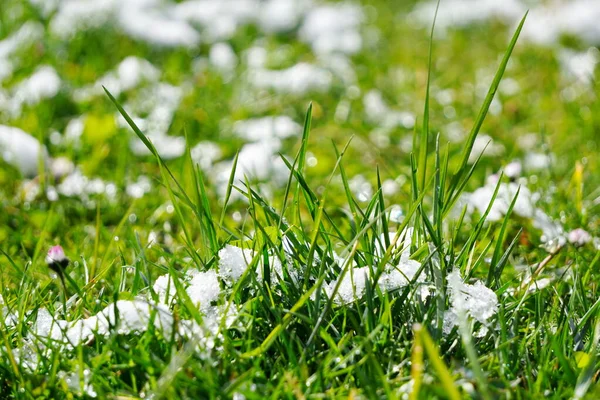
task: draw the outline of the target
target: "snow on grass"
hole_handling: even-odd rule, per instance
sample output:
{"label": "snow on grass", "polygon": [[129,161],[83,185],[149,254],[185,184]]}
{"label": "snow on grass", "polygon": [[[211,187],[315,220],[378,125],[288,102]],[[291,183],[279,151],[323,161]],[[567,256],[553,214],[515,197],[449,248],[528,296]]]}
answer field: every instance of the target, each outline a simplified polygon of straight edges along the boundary
{"label": "snow on grass", "polygon": [[249,71],[248,81],[256,87],[262,89],[270,89],[280,93],[288,93],[296,95],[300,95],[312,92],[324,92],[330,89],[333,82],[333,76],[328,70],[309,63],[302,62],[286,69],[277,70],[265,69],[256,69]]}
{"label": "snow on grass", "polygon": [[82,88],[76,89],[73,93],[73,97],[76,101],[81,102],[88,101],[97,96],[104,95],[103,86],[115,96],[135,88],[141,84],[147,82],[156,82],[160,76],[160,71],[145,59],[133,56],[128,56],[119,64],[114,71],[110,71],[93,84]]}
{"label": "snow on grass", "polygon": [[223,42],[219,42],[212,45],[209,52],[209,61],[213,66],[219,70],[229,74],[233,72],[238,64],[238,58],[233,49],[228,43]]}
{"label": "snow on grass", "polygon": [[[212,270],[204,272],[198,272],[193,274],[186,291],[192,303],[205,313],[209,312],[213,304],[212,303],[217,301],[221,293],[220,285],[216,271]],[[173,291],[173,287],[171,287],[171,291]]]}
{"label": "snow on grass", "polygon": [[[529,13],[521,34],[521,38],[541,45],[554,45],[558,43],[561,36],[568,35],[576,37],[590,44],[594,44],[600,41],[600,29],[597,22],[600,17],[600,3],[594,0],[557,1],[543,2],[530,6],[527,1],[519,0],[511,0],[500,2],[493,0],[448,0],[440,3],[436,27],[443,31],[453,27],[465,27],[475,23],[480,23],[492,19],[498,19],[508,24],[516,24],[529,8]],[[428,1],[417,5],[410,15],[424,25],[430,25],[436,8],[437,1]]]}
{"label": "snow on grass", "polygon": [[[455,26],[462,27],[494,18],[510,23],[522,17],[526,10],[526,8],[521,0],[509,0],[501,2],[494,0],[448,0],[440,3],[436,27],[442,31]],[[421,24],[430,25],[434,15],[437,3],[435,0],[426,2],[418,3],[410,16],[417,19]]]}
{"label": "snow on grass", "polygon": [[0,125],[0,155],[4,161],[18,169],[23,177],[31,178],[37,175],[40,163],[44,164],[48,158],[47,150],[40,143],[37,139],[20,129],[15,127]]}
{"label": "snow on grass", "polygon": [[39,22],[27,21],[14,32],[4,39],[0,41],[0,83],[7,78],[11,77],[17,65],[13,59],[14,55],[24,48],[30,46],[43,37],[44,33],[44,28]]}
{"label": "snow on grass", "polygon": [[341,4],[322,5],[312,8],[306,17],[299,31],[299,35],[300,39],[310,44],[313,50],[317,54],[325,54],[337,52],[348,54],[352,54],[356,53],[361,49],[363,41],[359,28],[364,18],[362,10],[359,6],[341,3]]}
{"label": "snow on grass", "polygon": [[458,270],[454,270],[447,276],[451,307],[444,315],[444,330],[445,334],[449,334],[458,323],[460,313],[465,313],[472,318],[484,325],[483,329],[476,334],[479,336],[485,336],[487,329],[490,325],[492,317],[497,313],[498,307],[498,299],[495,293],[484,285],[482,282],[478,281],[473,285],[463,282]]}
{"label": "snow on grass", "polygon": [[174,18],[169,13],[165,13],[164,5],[158,0],[121,0],[108,0],[100,2],[93,0],[68,0],[61,2],[56,13],[50,22],[51,31],[60,37],[67,39],[79,32],[98,28],[110,22],[114,23],[126,34],[135,39],[160,47],[194,47],[198,45],[200,40],[200,35],[192,26],[182,19]]}
{"label": "snow on grass", "polygon": [[212,167],[214,163],[222,157],[222,151],[220,147],[217,143],[210,141],[201,141],[196,144],[190,151],[192,159],[194,163],[199,165],[201,169],[205,171],[209,171]]}
{"label": "snow on grass", "polygon": [[106,195],[108,199],[114,199],[117,192],[117,186],[112,182],[106,182],[100,178],[93,178],[91,179],[84,175],[81,170],[77,169],[72,173],[65,177],[63,181],[58,184],[57,191],[62,195],[69,197],[77,197],[85,201],[89,201],[90,196],[101,195]]}
{"label": "snow on grass", "polygon": [[283,139],[299,135],[302,131],[302,127],[288,116],[274,116],[272,117],[266,117],[236,121],[233,127],[234,134],[249,141],[269,141]]}
{"label": "snow on grass", "polygon": [[12,87],[9,93],[4,93],[0,90],[0,111],[4,111],[13,117],[17,117],[21,115],[23,107],[35,105],[46,99],[50,99],[56,96],[61,88],[62,82],[55,69],[50,66],[44,65],[38,67],[30,76],[22,80]]}

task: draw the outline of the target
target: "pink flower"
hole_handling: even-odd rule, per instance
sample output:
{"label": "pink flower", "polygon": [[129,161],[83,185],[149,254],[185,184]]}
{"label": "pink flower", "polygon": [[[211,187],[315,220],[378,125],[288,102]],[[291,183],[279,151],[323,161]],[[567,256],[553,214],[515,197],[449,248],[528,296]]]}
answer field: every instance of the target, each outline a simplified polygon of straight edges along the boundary
{"label": "pink flower", "polygon": [[57,268],[64,269],[69,264],[69,260],[66,256],[63,249],[59,244],[50,248],[45,259],[45,260],[49,267],[56,270]]}
{"label": "pink flower", "polygon": [[592,239],[591,235],[588,232],[581,228],[579,228],[572,230],[568,235],[568,241],[576,246],[582,246],[590,242]]}

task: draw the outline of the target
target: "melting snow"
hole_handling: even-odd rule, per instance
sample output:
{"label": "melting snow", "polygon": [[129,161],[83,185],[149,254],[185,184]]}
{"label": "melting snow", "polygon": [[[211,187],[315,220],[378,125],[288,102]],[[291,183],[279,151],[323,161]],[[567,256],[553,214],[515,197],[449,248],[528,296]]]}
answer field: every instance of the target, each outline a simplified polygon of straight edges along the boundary
{"label": "melting snow", "polygon": [[[205,272],[199,272],[194,274],[186,291],[191,300],[202,312],[207,313],[210,309],[213,302],[217,301],[221,292],[220,286],[217,274],[213,269]],[[171,287],[171,291],[175,290]]]}
{"label": "melting snow", "polygon": [[586,85],[590,85],[594,79],[594,74],[596,66],[600,61],[600,52],[596,47],[592,47],[584,52],[575,52],[571,50],[561,50],[559,54],[559,58],[564,71],[568,75],[572,76],[578,81]]}
{"label": "melting snow", "polygon": [[[600,40],[600,28],[597,22],[600,18],[600,3],[595,0],[575,0],[573,1],[557,1],[543,2],[531,7],[520,37],[539,44],[551,45],[557,43],[562,35],[571,35],[593,44]],[[443,31],[453,26],[460,27],[494,18],[499,19],[509,24],[516,24],[523,16],[529,7],[528,2],[517,0],[508,0],[500,2],[495,0],[450,0],[441,2],[435,27]],[[419,3],[409,17],[415,18],[423,25],[430,26],[436,7],[437,1],[430,1],[423,3]]]}
{"label": "melting snow", "polygon": [[128,56],[117,67],[115,71],[108,72],[95,83],[89,86],[75,90],[73,94],[74,99],[79,102],[87,101],[96,96],[104,95],[103,86],[115,96],[132,89],[145,82],[156,82],[160,76],[160,71],[154,67],[151,63],[144,59],[132,56]]}
{"label": "melting snow", "polygon": [[[252,249],[244,249],[234,246],[228,245],[219,251],[219,277],[225,281],[228,285],[233,285],[242,275],[246,270],[256,254]],[[277,282],[283,278],[283,266],[278,257],[271,254],[268,258],[270,269],[271,282]],[[257,279],[260,283],[263,279],[262,256],[257,263]],[[289,271],[293,280],[295,276],[293,271]]]}
{"label": "melting snow", "polygon": [[150,179],[146,176],[141,175],[143,176],[139,176],[137,182],[129,183],[126,188],[126,194],[132,198],[142,198],[143,196],[151,191],[152,187]]}
{"label": "melting snow", "polygon": [[191,150],[191,156],[193,161],[199,165],[202,170],[207,171],[213,166],[214,162],[222,157],[222,152],[218,144],[208,141],[201,141],[194,146]]}
{"label": "melting snow", "polygon": [[[506,22],[511,23],[524,15],[526,9],[520,0],[507,0],[500,2],[496,0],[447,0],[440,3],[436,23],[436,29],[443,31],[453,26],[466,26],[473,23],[485,21],[491,18],[497,18]],[[430,26],[433,20],[437,3],[436,1],[428,1],[417,5],[410,17],[415,18],[421,23],[425,25]],[[531,21],[528,16],[528,23]]]}
{"label": "melting snow", "polygon": [[330,89],[333,80],[332,75],[329,71],[314,65],[306,63],[299,63],[289,68],[280,70],[256,69],[249,72],[249,80],[254,86],[264,89],[271,89],[277,92],[284,93],[289,93],[299,95],[305,94],[312,91],[320,92],[324,92]]}
{"label": "melting snow", "polygon": [[12,88],[10,95],[0,92],[0,110],[4,110],[14,117],[19,116],[24,105],[34,105],[46,99],[53,98],[59,91],[61,86],[61,82],[60,78],[53,67],[47,66],[39,66],[36,70],[30,77],[24,79]]}
{"label": "melting snow", "polygon": [[248,267],[248,265],[252,260],[255,254],[251,249],[243,249],[235,246],[227,245],[218,252],[219,262],[219,275],[228,285],[232,285],[236,283]]}
{"label": "melting snow", "polygon": [[200,34],[184,20],[171,16],[169,12],[165,12],[165,7],[161,0],[107,0],[103,1],[89,0],[64,0],[60,5],[50,24],[52,32],[65,39],[74,35],[79,31],[98,28],[108,22],[113,22],[126,34],[133,38],[158,46],[175,47],[194,47],[199,44]]}
{"label": "melting snow", "polygon": [[27,21],[16,31],[6,38],[0,41],[0,83],[11,76],[15,67],[11,59],[15,53],[22,49],[27,47],[41,39],[44,34],[44,27],[38,22]]}
{"label": "melting snow", "polygon": [[371,90],[366,93],[363,99],[363,105],[367,119],[372,123],[379,126],[386,132],[396,127],[401,127],[411,129],[415,123],[415,116],[412,112],[392,110],[386,103],[380,91],[376,90]]}
{"label": "melting snow", "polygon": [[37,175],[40,161],[44,163],[48,160],[47,150],[41,145],[37,139],[18,128],[0,125],[0,155],[4,161],[18,169],[24,177],[30,178]]}
{"label": "melting snow", "polygon": [[63,195],[69,197],[79,197],[84,200],[86,200],[92,195],[98,195],[105,194],[109,199],[113,198],[116,194],[117,189],[115,184],[111,182],[107,183],[99,178],[95,178],[91,179],[87,177],[78,169],[77,169],[65,178],[57,187],[58,192]]}
{"label": "melting snow", "polygon": [[474,142],[473,147],[469,156],[469,162],[474,163],[480,156],[485,157],[494,157],[501,156],[505,150],[503,145],[495,142],[489,135],[483,134],[478,134]]}
{"label": "melting snow", "polygon": [[[489,320],[496,314],[498,307],[498,299],[495,293],[479,281],[472,285],[464,283],[458,271],[456,269],[447,276],[448,284],[448,290],[450,298],[450,309],[444,314],[444,324],[443,329],[445,334],[449,334],[458,323],[459,313],[465,313],[485,326],[489,326]],[[485,334],[485,329],[481,333]]]}
{"label": "melting snow", "polygon": [[[78,367],[74,372],[70,373],[65,373],[64,371],[60,371],[58,375],[67,385],[72,392],[79,396],[85,396],[93,398],[97,398],[97,393],[94,388],[89,382],[91,377],[91,371],[87,369],[80,371]],[[83,376],[83,380],[81,379]]]}
{"label": "melting snow", "polygon": [[[518,216],[532,220],[533,226],[543,232],[541,238],[543,243],[550,243],[561,245],[565,243],[564,232],[562,226],[553,220],[541,210],[535,207],[540,195],[531,192],[528,188],[511,182],[512,183],[500,183],[497,195],[495,200],[486,219],[489,221],[499,221],[506,215],[513,199],[519,189],[519,193],[513,209],[513,213]],[[497,183],[492,179],[484,186],[476,190],[472,193],[465,193],[463,198],[472,212],[474,208],[481,214],[483,214],[491,202]]]}
{"label": "melting snow", "polygon": [[[350,269],[343,277],[340,284],[339,289],[334,298],[335,302],[340,305],[350,303],[363,297],[366,291],[367,279],[371,279],[371,267],[355,267]],[[378,281],[379,288],[384,292],[390,292],[407,286],[416,276],[421,267],[420,263],[414,260],[401,260],[397,266],[387,265],[384,271],[381,275]],[[338,280],[323,285],[323,289],[328,296],[332,296]],[[422,273],[417,279],[418,284],[425,282],[425,278]]]}
{"label": "melting snow", "polygon": [[[416,279],[416,283],[422,286],[419,292],[421,297],[426,297],[429,293],[429,288],[423,285],[426,281],[425,273],[417,274],[421,268],[421,263],[415,260],[410,260],[410,253],[411,239],[413,231],[410,227],[398,235],[398,240],[394,243],[395,232],[389,232],[389,242],[394,244],[393,250],[397,252],[391,256],[400,255],[397,264],[387,264],[378,281],[379,288],[384,292],[390,292],[407,286],[412,281]],[[371,279],[371,267],[350,267],[350,269],[343,277],[337,294],[333,300],[338,304],[345,304],[361,298],[366,293],[366,285],[367,279]],[[386,251],[383,234],[376,243],[375,250],[375,255],[382,258]],[[332,295],[339,279],[324,285],[324,289],[328,296]],[[340,266],[346,265],[346,260],[335,255],[336,261]],[[373,271],[378,267],[374,266]]]}
{"label": "melting snow", "polygon": [[525,169],[534,171],[535,170],[541,170],[549,168],[552,164],[554,160],[554,156],[543,153],[532,152],[528,152],[525,157],[524,161],[524,165]]}
{"label": "melting snow", "polygon": [[268,141],[286,138],[300,134],[302,130],[301,126],[290,118],[286,116],[278,116],[274,117],[267,117],[238,121],[234,125],[233,130],[235,134],[249,141]]}
{"label": "melting snow", "polygon": [[[147,134],[146,137],[154,146],[162,158],[166,160],[180,157],[184,154],[186,146],[186,142],[184,137],[155,134]],[[130,148],[133,153],[138,156],[143,156],[150,155],[151,153],[142,141],[136,137],[130,143]]]}
{"label": "melting snow", "polygon": [[360,50],[362,46],[362,38],[358,30],[363,19],[362,9],[356,5],[348,4],[337,4],[335,5],[324,5],[313,8],[307,15],[300,29],[299,33],[300,39],[310,44],[314,52],[318,54],[338,52],[350,54],[354,54]]}
{"label": "melting snow", "polygon": [[230,73],[235,69],[238,63],[238,59],[233,49],[230,45],[226,43],[221,42],[215,44],[211,46],[209,53],[209,60],[212,65],[219,70]]}

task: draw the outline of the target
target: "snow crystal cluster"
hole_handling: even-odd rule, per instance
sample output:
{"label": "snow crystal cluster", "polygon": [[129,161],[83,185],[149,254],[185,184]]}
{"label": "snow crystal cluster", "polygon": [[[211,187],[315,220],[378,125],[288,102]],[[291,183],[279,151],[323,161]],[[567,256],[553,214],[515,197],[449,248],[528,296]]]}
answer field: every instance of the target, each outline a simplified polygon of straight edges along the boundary
{"label": "snow crystal cluster", "polygon": [[[413,281],[422,287],[419,293],[422,298],[429,296],[429,289],[426,284],[425,272],[421,272],[421,263],[415,260],[410,259],[410,252],[412,229],[408,229],[399,235],[395,244],[396,233],[390,233],[390,243],[394,244],[393,250],[399,253],[399,258],[397,262],[387,264],[376,283],[383,292],[391,292],[407,286]],[[338,278],[323,285],[324,291],[329,297],[333,296],[334,302],[339,305],[350,303],[363,297],[366,292],[367,282],[375,277],[377,270],[377,266],[356,267],[349,260],[337,256],[337,262],[341,268],[345,268],[349,262],[348,271]],[[376,248],[379,256],[382,257],[386,250],[383,244],[385,239],[381,237]]]}
{"label": "snow crystal cluster", "polygon": [[484,337],[490,324],[490,319],[497,313],[498,307],[498,299],[494,291],[486,287],[482,282],[478,281],[473,285],[468,284],[463,281],[458,270],[453,270],[447,277],[450,300],[450,307],[444,316],[444,321],[443,330],[445,334],[449,334],[455,326],[459,324],[459,319],[461,314],[465,314],[482,324],[484,329],[480,330],[476,335]]}

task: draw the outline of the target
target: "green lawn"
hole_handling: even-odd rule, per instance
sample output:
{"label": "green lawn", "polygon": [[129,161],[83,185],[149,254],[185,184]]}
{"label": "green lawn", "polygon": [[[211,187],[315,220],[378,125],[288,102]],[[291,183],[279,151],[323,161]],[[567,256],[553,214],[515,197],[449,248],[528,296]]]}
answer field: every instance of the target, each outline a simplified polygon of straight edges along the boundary
{"label": "green lawn", "polygon": [[[600,324],[599,160],[600,105],[597,82],[600,42],[568,31],[549,44],[537,44],[530,33],[540,13],[531,12],[519,39],[518,18],[492,17],[461,26],[444,25],[448,15],[437,15],[442,25],[431,32],[431,22],[417,20],[418,3],[378,0],[336,4],[311,1],[238,2],[126,1],[94,2],[4,0],[0,9],[0,398],[230,399],[598,398]],[[71,260],[62,274],[60,250]]]}

